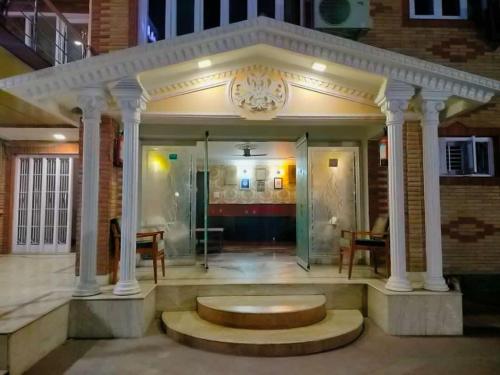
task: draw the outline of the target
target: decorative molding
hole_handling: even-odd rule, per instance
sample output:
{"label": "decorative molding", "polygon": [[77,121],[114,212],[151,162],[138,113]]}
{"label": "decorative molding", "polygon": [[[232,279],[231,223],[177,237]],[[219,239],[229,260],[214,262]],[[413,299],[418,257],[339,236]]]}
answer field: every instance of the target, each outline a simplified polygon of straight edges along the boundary
{"label": "decorative molding", "polygon": [[140,120],[140,115],[146,108],[146,103],[149,99],[149,95],[145,91],[140,84],[135,78],[129,78],[120,81],[113,85],[111,89],[111,92],[120,109],[123,124],[124,123],[132,121],[135,123],[139,124]]}
{"label": "decorative molding", "polygon": [[411,86],[399,81],[393,80],[387,80],[382,87],[376,99],[376,103],[380,106],[381,110],[386,116],[386,122],[387,126],[399,125],[403,125],[405,117],[405,113],[409,106],[409,102],[415,93],[415,89]]}
{"label": "decorative molding", "polygon": [[289,92],[288,85],[279,72],[271,68],[257,65],[249,67],[240,72],[234,77],[229,85],[228,95],[231,103],[235,106],[242,117],[253,120],[268,120],[274,118],[279,111],[284,107],[288,99]]}
{"label": "decorative molding", "polygon": [[107,108],[106,94],[102,88],[94,87],[89,88],[83,88],[80,92],[77,97],[77,101],[78,105],[82,111],[82,116],[84,121],[90,120],[94,122],[96,121],[100,122],[102,112]]}
{"label": "decorative molding", "polygon": [[229,84],[234,77],[241,72],[249,69],[249,67],[262,67],[268,69],[276,70],[289,85],[314,91],[319,93],[353,101],[367,105],[374,106],[375,94],[365,91],[330,80],[308,76],[302,73],[293,72],[261,64],[252,64],[240,68],[223,71],[170,83],[166,85],[157,86],[148,90],[149,94],[154,101],[182,95],[202,90]]}
{"label": "decorative molding", "polygon": [[404,82],[411,85],[448,92],[455,96],[487,103],[500,88],[499,81],[476,75],[339,37],[264,17],[257,18],[233,24],[154,43],[135,47],[45,69],[35,72],[0,80],[0,88],[18,96],[30,99],[52,96],[93,84],[115,81],[150,70],[200,58],[260,44],[264,44],[350,67]]}

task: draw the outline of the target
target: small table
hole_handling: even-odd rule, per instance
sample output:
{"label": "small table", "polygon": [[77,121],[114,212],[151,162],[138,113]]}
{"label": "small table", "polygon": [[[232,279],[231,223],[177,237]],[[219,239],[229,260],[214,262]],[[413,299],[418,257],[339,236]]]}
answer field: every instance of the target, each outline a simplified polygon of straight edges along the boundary
{"label": "small table", "polygon": [[[215,233],[218,238],[219,246],[219,251],[222,251],[223,247],[224,233],[224,228],[220,227],[209,227],[211,228],[207,228],[208,235],[212,234],[210,233]],[[196,228],[196,236],[197,242],[199,245],[201,238],[202,240],[201,236],[198,236],[198,233],[204,233],[205,228]]]}

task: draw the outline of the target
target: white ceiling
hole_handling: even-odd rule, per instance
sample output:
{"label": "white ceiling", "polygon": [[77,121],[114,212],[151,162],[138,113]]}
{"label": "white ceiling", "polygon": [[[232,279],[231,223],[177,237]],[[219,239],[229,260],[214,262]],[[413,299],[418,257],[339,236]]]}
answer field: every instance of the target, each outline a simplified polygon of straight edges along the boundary
{"label": "white ceiling", "polygon": [[79,136],[79,132],[78,128],[4,128],[0,127],[0,139],[16,141],[14,140],[28,140],[51,141],[56,141],[54,138],[54,134],[61,134],[65,136],[66,140],[59,142],[69,141],[73,142],[78,140]]}
{"label": "white ceiling", "polygon": [[291,142],[249,142],[253,145],[257,147],[250,152],[253,154],[268,154],[265,156],[255,156],[248,158],[249,157],[238,156],[243,154],[243,151],[237,148],[236,146],[247,142],[227,142],[211,141],[208,148],[209,154],[209,159],[214,160],[281,160],[295,157],[295,143]]}

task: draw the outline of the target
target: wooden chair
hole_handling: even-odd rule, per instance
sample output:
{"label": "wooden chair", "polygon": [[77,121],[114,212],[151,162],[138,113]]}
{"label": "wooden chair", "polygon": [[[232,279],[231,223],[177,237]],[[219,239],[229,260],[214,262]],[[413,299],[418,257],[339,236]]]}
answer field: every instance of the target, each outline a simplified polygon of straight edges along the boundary
{"label": "wooden chair", "polygon": [[[162,268],[162,275],[165,276],[165,250],[164,231],[150,231],[146,232],[137,233],[137,244],[136,253],[143,255],[147,255],[151,256],[153,263],[154,279],[155,285],[157,282],[157,261],[160,260]],[[120,258],[121,222],[120,218],[115,218],[111,220],[111,231],[113,243],[114,256],[112,280],[112,283],[116,283]]]}
{"label": "wooden chair", "polygon": [[387,215],[381,215],[376,220],[371,231],[367,232],[356,232],[345,230],[341,230],[340,246],[339,273],[342,273],[342,268],[344,256],[349,258],[348,279],[351,279],[354,256],[357,250],[361,250],[370,251],[371,259],[373,259],[374,269],[375,273],[377,273],[377,257],[381,254],[384,256],[386,264],[386,277],[388,278],[390,274],[390,256],[389,237],[387,232],[389,223]]}

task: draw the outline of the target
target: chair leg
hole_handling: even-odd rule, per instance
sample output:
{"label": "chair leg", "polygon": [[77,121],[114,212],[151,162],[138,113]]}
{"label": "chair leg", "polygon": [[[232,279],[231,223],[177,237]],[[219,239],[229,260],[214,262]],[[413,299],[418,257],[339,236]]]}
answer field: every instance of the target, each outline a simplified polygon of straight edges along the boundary
{"label": "chair leg", "polygon": [[156,285],[157,283],[157,260],[156,255],[153,255],[153,261],[154,277],[154,281]]}
{"label": "chair leg", "polygon": [[348,275],[348,279],[351,279],[352,273],[353,263],[355,250],[351,249],[349,255],[349,266]]}
{"label": "chair leg", "polygon": [[343,252],[344,251],[340,250],[339,257],[339,275],[342,271],[343,259]]}
{"label": "chair leg", "polygon": [[162,255],[161,260],[162,272],[162,276],[165,277],[165,255]]}
{"label": "chair leg", "polygon": [[119,277],[117,277],[119,265],[119,259],[117,255],[115,255],[113,265],[112,283],[112,284],[116,284],[118,280],[116,279]]}

